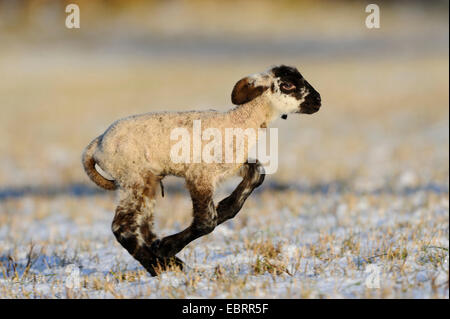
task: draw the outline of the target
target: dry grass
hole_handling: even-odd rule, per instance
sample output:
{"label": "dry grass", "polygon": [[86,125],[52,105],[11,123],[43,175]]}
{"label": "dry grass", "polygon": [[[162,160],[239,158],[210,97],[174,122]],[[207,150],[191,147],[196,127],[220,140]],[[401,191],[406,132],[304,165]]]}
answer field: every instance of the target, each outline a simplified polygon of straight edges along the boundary
{"label": "dry grass", "polygon": [[[448,298],[448,195],[438,195],[421,191],[402,198],[410,204],[400,209],[394,195],[360,196],[345,194],[312,195],[308,194],[264,193],[251,198],[238,218],[221,226],[210,235],[188,246],[180,255],[189,265],[185,272],[174,269],[155,278],[150,277],[115,241],[109,229],[113,213],[100,207],[99,203],[109,206],[111,201],[102,196],[89,199],[78,199],[78,210],[71,210],[66,203],[71,198],[28,198],[26,206],[23,199],[2,201],[1,209],[14,207],[14,212],[2,214],[3,220],[0,230],[4,243],[0,251],[1,295],[6,298],[31,298],[42,297],[105,298],[153,297],[176,298],[199,297],[274,297],[310,297],[437,298]],[[65,269],[68,265],[75,265],[81,269],[81,289],[67,290]],[[380,272],[381,287],[377,290],[365,287],[367,265],[376,265]],[[160,225],[172,208],[169,204],[159,205],[157,221]],[[45,217],[37,218],[32,207],[44,207]],[[185,212],[189,212],[189,204],[179,205]],[[285,204],[297,204],[297,209],[293,211]],[[173,224],[164,233],[180,228]],[[250,219],[244,228],[241,221],[245,218]],[[270,211],[261,210],[260,206],[270,206]],[[164,201],[170,202],[175,196],[169,195]],[[276,196],[280,202],[274,203],[271,196]]]}

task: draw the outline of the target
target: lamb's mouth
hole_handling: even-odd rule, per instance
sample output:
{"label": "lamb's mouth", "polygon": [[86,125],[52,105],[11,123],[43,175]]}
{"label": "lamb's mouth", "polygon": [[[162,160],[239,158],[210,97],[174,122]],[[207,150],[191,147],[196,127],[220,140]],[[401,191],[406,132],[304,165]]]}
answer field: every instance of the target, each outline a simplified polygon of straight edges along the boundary
{"label": "lamb's mouth", "polygon": [[315,113],[320,110],[321,104],[306,104],[301,106],[299,111],[295,112],[298,113],[307,114],[311,114]]}
{"label": "lamb's mouth", "polygon": [[301,110],[297,113],[308,114],[312,114],[317,112],[318,110],[319,112],[320,106],[315,106],[317,107],[310,107],[306,108],[306,107],[301,108]]}

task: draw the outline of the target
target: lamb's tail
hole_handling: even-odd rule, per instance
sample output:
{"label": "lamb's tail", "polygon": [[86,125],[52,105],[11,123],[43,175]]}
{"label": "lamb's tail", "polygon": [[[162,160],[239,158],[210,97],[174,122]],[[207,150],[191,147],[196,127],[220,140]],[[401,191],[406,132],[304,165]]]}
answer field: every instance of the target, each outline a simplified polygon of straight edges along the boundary
{"label": "lamb's tail", "polygon": [[82,156],[82,162],[85,170],[90,179],[96,184],[100,187],[109,190],[114,190],[118,188],[114,181],[105,178],[96,170],[95,165],[96,163],[93,157],[94,152],[98,144],[100,137],[95,138],[86,148]]}

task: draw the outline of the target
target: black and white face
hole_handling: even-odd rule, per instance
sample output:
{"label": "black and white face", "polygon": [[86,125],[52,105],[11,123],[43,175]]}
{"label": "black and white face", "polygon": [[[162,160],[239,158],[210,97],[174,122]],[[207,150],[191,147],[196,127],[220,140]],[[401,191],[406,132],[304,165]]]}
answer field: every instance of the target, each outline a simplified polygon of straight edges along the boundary
{"label": "black and white face", "polygon": [[251,75],[244,78],[237,82],[232,93],[232,99],[233,103],[238,105],[247,103],[259,96],[262,96],[268,100],[274,111],[274,115],[281,115],[285,116],[290,113],[300,113],[311,114],[317,112],[321,106],[321,96],[304,78],[296,68],[282,65],[271,68],[265,72]]}
{"label": "black and white face", "polygon": [[311,114],[317,112],[321,106],[321,96],[304,78],[296,68],[282,65],[280,66],[274,67],[268,72],[272,74],[273,80],[270,88],[271,92],[270,97],[273,107],[277,109],[283,114],[294,113],[302,113]]}

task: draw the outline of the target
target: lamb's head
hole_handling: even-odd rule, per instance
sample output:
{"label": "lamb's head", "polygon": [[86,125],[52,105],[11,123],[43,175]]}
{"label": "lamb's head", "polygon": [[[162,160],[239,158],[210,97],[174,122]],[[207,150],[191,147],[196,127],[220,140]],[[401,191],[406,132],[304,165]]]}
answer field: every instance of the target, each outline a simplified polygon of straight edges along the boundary
{"label": "lamb's head", "polygon": [[290,113],[302,113],[311,114],[317,112],[321,105],[321,98],[319,93],[309,84],[295,67],[281,65],[270,68],[268,71],[248,76],[238,81],[234,87],[232,94],[232,100],[233,104],[241,105],[249,102],[259,96],[266,99],[268,103],[273,109],[275,114],[285,116]]}

